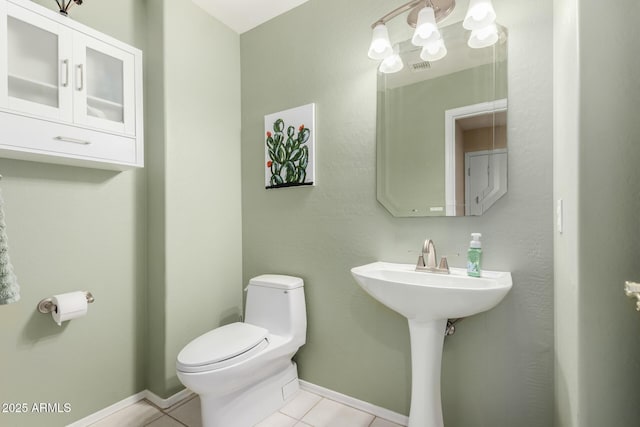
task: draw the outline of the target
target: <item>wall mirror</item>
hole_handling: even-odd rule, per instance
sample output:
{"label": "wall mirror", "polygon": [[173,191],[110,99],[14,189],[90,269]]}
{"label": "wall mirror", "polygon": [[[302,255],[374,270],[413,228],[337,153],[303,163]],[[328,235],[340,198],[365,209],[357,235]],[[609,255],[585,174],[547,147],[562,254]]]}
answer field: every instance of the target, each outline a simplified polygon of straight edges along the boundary
{"label": "wall mirror", "polygon": [[493,46],[473,49],[466,44],[470,33],[460,22],[441,28],[441,34],[447,49],[447,55],[440,60],[428,62],[420,58],[420,50],[408,40],[397,45],[404,67],[396,73],[378,73],[377,144],[377,195],[379,202],[396,217],[425,216],[463,216],[484,214],[507,190],[507,29],[498,25],[499,39]]}

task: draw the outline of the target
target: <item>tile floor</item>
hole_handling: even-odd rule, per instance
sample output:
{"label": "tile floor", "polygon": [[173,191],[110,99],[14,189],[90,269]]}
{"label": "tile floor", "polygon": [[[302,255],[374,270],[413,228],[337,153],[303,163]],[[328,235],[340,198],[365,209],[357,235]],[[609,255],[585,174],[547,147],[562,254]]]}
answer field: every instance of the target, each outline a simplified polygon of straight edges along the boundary
{"label": "tile floor", "polygon": [[[401,427],[399,425],[306,391],[301,389],[297,396],[278,411],[254,427]],[[200,400],[195,394],[169,408],[162,410],[145,400],[136,403],[98,422],[91,425],[91,427],[139,427],[143,426],[156,427],[201,427],[200,412]]]}

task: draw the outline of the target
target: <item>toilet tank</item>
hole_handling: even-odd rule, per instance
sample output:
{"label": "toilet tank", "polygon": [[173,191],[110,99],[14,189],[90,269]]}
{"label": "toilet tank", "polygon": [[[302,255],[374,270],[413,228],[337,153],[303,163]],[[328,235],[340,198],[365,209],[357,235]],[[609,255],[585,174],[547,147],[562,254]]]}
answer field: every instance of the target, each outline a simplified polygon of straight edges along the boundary
{"label": "toilet tank", "polygon": [[247,294],[245,312],[245,322],[265,328],[271,333],[284,336],[291,336],[295,339],[301,339],[301,345],[306,339],[306,313],[303,282],[301,278],[291,276],[267,274],[250,279],[247,289]]}

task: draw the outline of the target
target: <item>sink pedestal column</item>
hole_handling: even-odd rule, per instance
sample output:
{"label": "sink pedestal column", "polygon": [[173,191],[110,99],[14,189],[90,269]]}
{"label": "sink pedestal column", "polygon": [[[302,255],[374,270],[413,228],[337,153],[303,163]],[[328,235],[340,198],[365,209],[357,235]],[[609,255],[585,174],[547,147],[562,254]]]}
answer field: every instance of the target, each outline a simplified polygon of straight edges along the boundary
{"label": "sink pedestal column", "polygon": [[412,382],[410,414],[408,427],[444,427],[442,414],[440,381],[441,377],[441,364],[445,329],[447,319],[424,321],[409,319],[409,323],[411,347]]}

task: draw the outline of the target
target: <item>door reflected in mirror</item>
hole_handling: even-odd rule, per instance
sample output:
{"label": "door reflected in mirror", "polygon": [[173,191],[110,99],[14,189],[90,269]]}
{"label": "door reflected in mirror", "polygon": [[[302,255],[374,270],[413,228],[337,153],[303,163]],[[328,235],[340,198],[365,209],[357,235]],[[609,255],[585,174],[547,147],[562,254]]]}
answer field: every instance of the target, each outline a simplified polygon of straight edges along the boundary
{"label": "door reflected in mirror", "polygon": [[500,37],[498,43],[487,48],[473,49],[466,44],[470,33],[459,22],[440,29],[448,52],[443,59],[429,63],[419,58],[420,50],[407,41],[400,44],[399,51],[405,68],[395,73],[378,73],[377,164],[377,199],[396,217],[482,215],[507,192],[507,30],[499,25]]}

